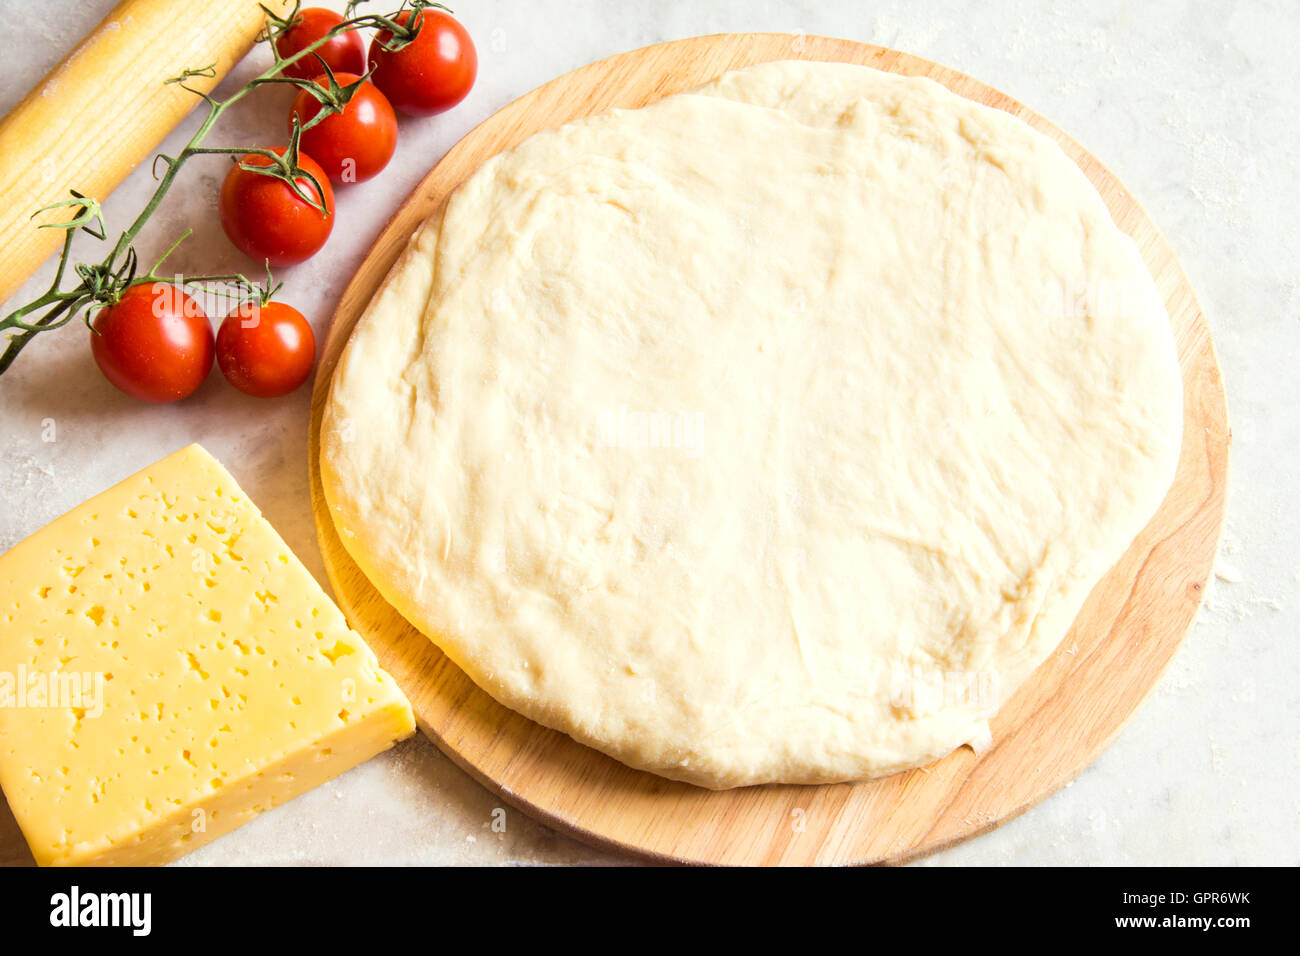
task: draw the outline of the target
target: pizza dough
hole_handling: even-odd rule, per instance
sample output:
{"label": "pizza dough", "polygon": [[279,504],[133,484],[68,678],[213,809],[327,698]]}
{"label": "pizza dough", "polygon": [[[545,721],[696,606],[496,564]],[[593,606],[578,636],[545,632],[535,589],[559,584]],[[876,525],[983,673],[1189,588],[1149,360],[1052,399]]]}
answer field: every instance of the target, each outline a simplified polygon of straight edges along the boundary
{"label": "pizza dough", "polygon": [[1170,324],[1150,274],[1083,174],[1053,143],[1010,115],[962,99],[933,83],[839,63],[775,62],[728,74],[701,90],[542,132],[485,164],[416,235],[354,331],[336,371],[322,429],[323,488],[345,547],[385,598],[498,701],[635,767],[707,787],[856,780],[923,764],[988,735],[988,718],[1062,639],[1086,595],[1151,517],[1172,481],[1181,441],[1182,387]]}

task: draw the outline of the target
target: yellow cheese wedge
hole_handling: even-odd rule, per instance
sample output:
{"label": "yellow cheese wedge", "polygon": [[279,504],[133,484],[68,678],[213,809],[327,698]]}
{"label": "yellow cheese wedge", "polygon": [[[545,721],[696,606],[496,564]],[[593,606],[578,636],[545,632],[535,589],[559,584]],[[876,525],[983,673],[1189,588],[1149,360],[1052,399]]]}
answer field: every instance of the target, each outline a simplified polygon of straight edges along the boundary
{"label": "yellow cheese wedge", "polygon": [[0,557],[0,786],[39,864],[139,865],[167,862],[369,758],[414,731],[410,705],[342,615],[222,466],[197,445],[190,445],[86,502]]}

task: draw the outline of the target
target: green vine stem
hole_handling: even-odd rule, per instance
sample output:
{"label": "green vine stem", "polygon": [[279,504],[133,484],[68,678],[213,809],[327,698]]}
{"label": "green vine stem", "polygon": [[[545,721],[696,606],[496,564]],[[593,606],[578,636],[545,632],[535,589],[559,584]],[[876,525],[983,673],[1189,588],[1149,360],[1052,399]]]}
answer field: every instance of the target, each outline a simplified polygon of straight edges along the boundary
{"label": "green vine stem", "polygon": [[[95,304],[109,306],[117,302],[128,287],[149,283],[177,284],[177,278],[163,278],[157,271],[190,231],[171,245],[146,273],[140,273],[134,243],[171,188],[184,164],[195,155],[226,154],[243,169],[283,180],[304,201],[328,215],[322,184],[298,165],[298,144],[302,129],[295,115],[289,145],[282,154],[262,147],[212,147],[201,145],[227,109],[261,86],[288,83],[313,92],[322,103],[318,119],[340,111],[365,78],[340,88],[330,72],[330,90],[323,90],[312,81],[280,76],[284,68],[309,55],[338,34],[355,29],[388,30],[392,35],[385,48],[397,50],[411,42],[420,29],[424,7],[448,8],[426,0],[405,0],[394,14],[352,16],[358,3],[349,3],[344,20],[315,42],[282,59],[273,42],[296,23],[302,0],[296,0],[293,11],[282,18],[263,7],[267,22],[257,39],[269,46],[275,63],[223,101],[186,84],[191,77],[215,75],[212,65],[188,70],[169,80],[201,98],[209,108],[203,121],[177,156],[157,155],[153,165],[158,184],[146,205],[119,237],[106,257],[98,263],[71,263],[73,239],[81,231],[103,242],[108,241],[99,201],[72,189],[71,198],[43,207],[32,215],[66,207],[75,213],[65,222],[42,224],[36,228],[63,228],[65,235],[54,279],[43,294],[0,318],[0,334],[9,333],[0,360],[0,375],[7,371],[20,353],[36,335],[58,329]],[[179,280],[180,286],[201,288],[215,282],[235,282],[245,298],[258,298],[264,305],[277,290],[268,265],[265,284],[260,286],[241,274],[205,275]],[[249,155],[265,156],[271,165],[251,165],[240,158]],[[68,288],[62,288],[70,266],[79,281]],[[395,21],[405,11],[415,11],[407,26]],[[314,196],[304,189],[299,180],[310,182]],[[86,324],[91,325],[91,315],[86,311]],[[165,170],[158,176],[159,163]]]}

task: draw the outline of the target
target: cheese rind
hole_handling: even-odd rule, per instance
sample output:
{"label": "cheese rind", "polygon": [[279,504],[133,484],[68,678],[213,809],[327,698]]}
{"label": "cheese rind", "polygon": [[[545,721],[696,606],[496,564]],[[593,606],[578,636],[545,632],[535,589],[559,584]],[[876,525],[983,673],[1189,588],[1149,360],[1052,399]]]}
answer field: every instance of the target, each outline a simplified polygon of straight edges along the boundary
{"label": "cheese rind", "polygon": [[138,864],[165,863],[363,761],[414,732],[411,707],[369,649],[228,473],[198,445],[190,445],[81,505],[0,557],[4,617],[0,622],[0,784],[38,864]]}

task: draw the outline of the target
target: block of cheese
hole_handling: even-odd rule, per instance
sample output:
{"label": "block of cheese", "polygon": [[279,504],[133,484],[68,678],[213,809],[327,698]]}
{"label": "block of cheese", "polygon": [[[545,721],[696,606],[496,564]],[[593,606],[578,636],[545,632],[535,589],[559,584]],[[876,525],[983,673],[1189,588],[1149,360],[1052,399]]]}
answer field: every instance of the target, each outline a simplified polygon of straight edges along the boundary
{"label": "block of cheese", "polygon": [[0,785],[38,864],[142,865],[169,861],[369,758],[414,731],[411,707],[369,649],[224,468],[197,445],[190,445],[96,496],[0,556]]}

